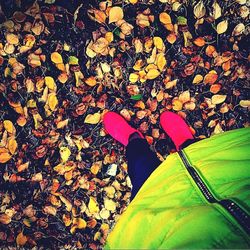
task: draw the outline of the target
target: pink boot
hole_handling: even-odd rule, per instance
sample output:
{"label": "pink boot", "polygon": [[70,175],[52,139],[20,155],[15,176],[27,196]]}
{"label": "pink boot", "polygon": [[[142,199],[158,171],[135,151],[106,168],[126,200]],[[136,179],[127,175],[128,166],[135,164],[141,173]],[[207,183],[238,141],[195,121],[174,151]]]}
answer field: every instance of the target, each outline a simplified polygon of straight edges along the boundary
{"label": "pink boot", "polygon": [[131,127],[124,118],[120,115],[114,112],[109,111],[104,115],[103,120],[105,130],[115,139],[124,145],[127,146],[128,142],[129,142],[129,138],[132,134],[137,133],[138,133],[138,138],[144,138],[142,134],[137,130]]}
{"label": "pink boot", "polygon": [[169,111],[166,111],[161,114],[160,119],[160,123],[162,127],[175,144],[177,151],[181,150],[180,149],[180,146],[186,141],[190,139],[194,139],[194,138],[188,126],[184,120],[178,115],[174,113]]}

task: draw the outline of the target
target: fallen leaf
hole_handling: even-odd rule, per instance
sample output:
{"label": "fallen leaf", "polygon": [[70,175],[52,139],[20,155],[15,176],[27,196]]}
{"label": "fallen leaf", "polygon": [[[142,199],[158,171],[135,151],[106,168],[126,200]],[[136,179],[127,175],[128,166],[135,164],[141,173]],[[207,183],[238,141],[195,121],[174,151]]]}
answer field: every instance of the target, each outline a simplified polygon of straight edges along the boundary
{"label": "fallen leaf", "polygon": [[139,79],[139,75],[135,73],[131,73],[129,76],[129,81],[132,83],[134,83],[138,81]]}
{"label": "fallen leaf", "polygon": [[217,81],[218,77],[217,72],[213,70],[211,71],[207,74],[205,76],[203,82],[206,84],[213,84]]}
{"label": "fallen leaf", "polygon": [[49,108],[53,111],[55,110],[58,104],[58,100],[56,94],[57,93],[50,93],[48,96],[48,102]]}
{"label": "fallen leaf", "polygon": [[173,99],[172,104],[172,106],[173,110],[178,111],[182,110],[183,104],[179,99]]}
{"label": "fallen leaf", "polygon": [[97,113],[93,114],[88,114],[85,119],[84,122],[85,123],[92,124],[96,124],[100,122],[101,117],[100,113]]}
{"label": "fallen leaf", "polygon": [[63,62],[63,60],[61,55],[57,52],[53,52],[51,55],[51,61],[56,64],[64,63]]}
{"label": "fallen leaf", "polygon": [[98,162],[93,163],[90,170],[91,170],[91,174],[92,173],[95,175],[98,173],[102,165],[102,161],[98,161]]}
{"label": "fallen leaf", "polygon": [[241,105],[239,106],[246,108],[250,108],[250,100],[241,100],[239,104]]}
{"label": "fallen leaf", "polygon": [[0,150],[0,163],[5,163],[10,160],[12,156],[7,152],[1,152]]}
{"label": "fallen leaf", "polygon": [[216,104],[214,105],[222,103],[226,100],[227,95],[213,95],[211,101],[212,99],[212,104]]}
{"label": "fallen leaf", "polygon": [[10,138],[8,141],[8,146],[9,152],[13,155],[15,153],[18,146],[17,141],[16,142],[15,138]]}
{"label": "fallen leaf", "polygon": [[236,25],[232,33],[233,36],[238,36],[242,34],[245,30],[245,25],[242,23],[238,23],[240,24]]}
{"label": "fallen leaf", "polygon": [[55,216],[57,212],[57,209],[55,207],[47,205],[47,207],[46,205],[43,209],[43,211],[45,214],[49,214]]}
{"label": "fallen leaf", "polygon": [[124,15],[123,10],[121,7],[115,6],[116,7],[112,7],[109,12],[109,24],[115,22],[116,22],[123,19]]}
{"label": "fallen leaf", "polygon": [[17,45],[19,43],[19,39],[17,35],[12,33],[9,33],[6,35],[6,39],[9,44],[13,45]]}
{"label": "fallen leaf", "polygon": [[219,84],[213,84],[212,86],[211,84],[210,91],[211,93],[215,94],[219,92],[221,88],[221,85]]}
{"label": "fallen leaf", "polygon": [[60,156],[63,162],[66,162],[69,158],[71,154],[71,152],[69,148],[67,147],[60,147]]}
{"label": "fallen leaf", "polygon": [[87,85],[92,87],[96,85],[97,83],[96,78],[93,76],[90,77],[85,80],[85,82]]}
{"label": "fallen leaf", "polygon": [[213,16],[215,20],[219,18],[220,16],[221,18],[221,8],[217,1],[215,1],[212,6],[213,8],[213,12],[212,16]]}
{"label": "fallen leaf", "polygon": [[21,246],[25,245],[28,239],[27,236],[24,235],[23,232],[20,232],[17,236],[16,241],[17,245]]}
{"label": "fallen leaf", "polygon": [[170,44],[174,44],[177,38],[177,37],[174,33],[170,33],[166,38],[166,39]]}
{"label": "fallen leaf", "polygon": [[[0,214],[0,223],[7,225],[8,224],[11,222],[11,217],[8,215],[4,213],[2,214]],[[1,156],[0,158],[1,160]]]}
{"label": "fallen leaf", "polygon": [[86,221],[84,219],[80,218],[74,218],[73,221],[73,225],[74,225],[79,229],[85,229],[87,225]]}
{"label": "fallen leaf", "polygon": [[222,33],[226,32],[226,31],[228,27],[228,21],[227,20],[223,20],[225,21],[221,21],[220,24],[219,22],[216,28],[216,30],[218,34],[222,34]]}
{"label": "fallen leaf", "polygon": [[63,202],[66,207],[66,209],[69,213],[71,211],[73,206],[72,205],[69,200],[68,200],[64,197],[61,195],[59,197],[62,202]]}
{"label": "fallen leaf", "polygon": [[199,47],[203,47],[205,45],[205,41],[204,38],[200,37],[199,37],[194,40],[194,44],[198,46]]}
{"label": "fallen leaf", "polygon": [[114,212],[116,209],[116,204],[113,200],[105,198],[104,199],[104,207],[108,210],[112,212]]}
{"label": "fallen leaf", "polygon": [[194,7],[194,14],[197,19],[199,19],[205,16],[206,11],[203,1],[199,1]]}
{"label": "fallen leaf", "polygon": [[182,92],[179,96],[179,100],[183,103],[190,101],[190,91],[189,90]]}
{"label": "fallen leaf", "polygon": [[151,80],[157,78],[160,74],[160,72],[156,69],[150,69],[147,73],[146,77],[148,77],[146,78]]}
{"label": "fallen leaf", "polygon": [[98,204],[94,198],[92,197],[90,197],[88,205],[89,212],[92,214],[98,213],[99,212],[99,208]]}
{"label": "fallen leaf", "polygon": [[167,62],[165,57],[164,53],[159,53],[157,56],[156,60],[156,64],[159,70],[162,72],[164,68],[165,67]]}
{"label": "fallen leaf", "polygon": [[4,120],[3,124],[6,131],[11,134],[14,134],[15,130],[15,128],[12,122],[13,121],[8,120]]}
{"label": "fallen leaf", "polygon": [[193,84],[198,84],[202,82],[203,80],[203,76],[199,74],[198,74],[194,77],[193,82]]}

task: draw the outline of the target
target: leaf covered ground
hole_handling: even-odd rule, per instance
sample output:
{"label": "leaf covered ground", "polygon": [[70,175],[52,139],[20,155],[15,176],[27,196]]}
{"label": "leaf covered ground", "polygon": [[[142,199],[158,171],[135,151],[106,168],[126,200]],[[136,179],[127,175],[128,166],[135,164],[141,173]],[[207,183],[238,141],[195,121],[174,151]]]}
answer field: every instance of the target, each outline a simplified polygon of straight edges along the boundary
{"label": "leaf covered ground", "polygon": [[249,88],[249,7],[246,0],[224,1],[132,0],[108,1],[52,0],[36,1],[8,0],[1,1],[0,18],[0,220],[0,247],[36,247],[40,249],[77,248],[98,249],[102,247],[109,231],[116,220],[129,203],[131,185],[127,173],[124,147],[106,134],[101,122],[104,113],[110,110],[120,113],[124,118],[141,131],[161,160],[174,151],[172,143],[159,126],[159,114],[166,110],[176,112],[187,121],[195,137],[202,139],[226,131],[249,126],[250,93]]}

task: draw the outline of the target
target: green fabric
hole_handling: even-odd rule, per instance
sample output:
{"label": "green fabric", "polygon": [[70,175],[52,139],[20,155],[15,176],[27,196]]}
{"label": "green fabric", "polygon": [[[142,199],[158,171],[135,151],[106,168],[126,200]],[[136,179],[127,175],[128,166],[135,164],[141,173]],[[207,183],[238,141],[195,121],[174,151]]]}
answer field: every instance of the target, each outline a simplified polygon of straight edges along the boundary
{"label": "green fabric", "polygon": [[[223,208],[217,204],[212,204],[208,203],[190,176],[177,153],[168,156],[164,162],[151,174],[127,209],[120,217],[114,228],[108,237],[105,249],[166,249],[219,248],[223,249],[242,248],[250,248],[250,238],[242,229],[231,215]],[[249,213],[250,191],[249,187],[250,183],[250,128],[245,128],[228,132],[200,141],[189,146],[184,151],[190,162],[195,168],[214,195],[219,199],[229,198],[235,200],[244,209]]]}

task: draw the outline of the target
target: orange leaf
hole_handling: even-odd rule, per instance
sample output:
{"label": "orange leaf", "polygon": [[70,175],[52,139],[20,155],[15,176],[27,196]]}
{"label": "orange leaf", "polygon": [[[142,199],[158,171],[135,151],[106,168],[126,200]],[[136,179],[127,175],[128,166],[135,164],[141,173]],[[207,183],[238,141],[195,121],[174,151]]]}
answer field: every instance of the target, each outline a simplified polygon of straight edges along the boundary
{"label": "orange leaf", "polygon": [[208,45],[205,51],[206,55],[210,57],[213,57],[213,55],[216,51],[215,47],[211,45]]}
{"label": "orange leaf", "polygon": [[167,41],[171,44],[174,44],[177,38],[175,34],[174,33],[170,33],[167,37],[167,39],[166,37]]}
{"label": "orange leaf", "polygon": [[171,24],[172,23],[170,15],[165,12],[162,12],[159,16],[160,22],[164,24],[164,25]]}
{"label": "orange leaf", "polygon": [[0,163],[5,163],[10,160],[12,156],[8,153],[7,152],[1,153],[0,151]]}
{"label": "orange leaf", "polygon": [[63,60],[61,55],[57,52],[53,52],[51,55],[51,61],[56,64],[64,63],[63,62]]}
{"label": "orange leaf", "polygon": [[5,224],[5,225],[10,223],[11,221],[11,217],[8,215],[4,213],[5,214],[1,214],[0,217],[0,223]]}
{"label": "orange leaf", "polygon": [[27,118],[26,120],[25,116],[21,116],[23,115],[19,116],[19,118],[17,120],[17,124],[22,127],[25,126],[26,122],[27,124]]}
{"label": "orange leaf", "polygon": [[198,46],[199,47],[201,47],[205,45],[205,41],[204,38],[200,37],[199,37],[194,40],[194,44]]}
{"label": "orange leaf", "polygon": [[95,18],[97,22],[101,23],[105,23],[106,19],[106,17],[107,17],[105,13],[99,10],[95,9],[94,12]]}
{"label": "orange leaf", "polygon": [[92,87],[96,85],[97,84],[96,80],[94,76],[90,76],[92,77],[87,78],[85,81],[86,84]]}
{"label": "orange leaf", "polygon": [[210,91],[211,93],[215,94],[219,92],[221,88],[221,85],[219,84],[213,84],[212,86],[211,84]]}
{"label": "orange leaf", "polygon": [[21,246],[25,245],[28,239],[27,240],[27,236],[24,235],[23,232],[20,232],[17,236],[16,241],[17,245]]}
{"label": "orange leaf", "polygon": [[218,77],[217,73],[215,73],[217,72],[213,70],[211,71],[206,75],[205,75],[204,79],[204,83],[207,84],[213,84],[217,81]]}

